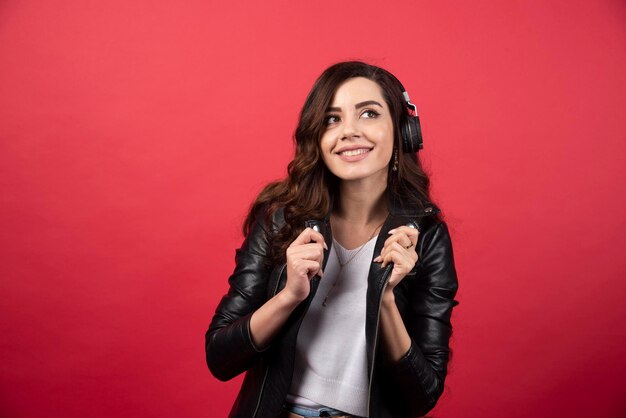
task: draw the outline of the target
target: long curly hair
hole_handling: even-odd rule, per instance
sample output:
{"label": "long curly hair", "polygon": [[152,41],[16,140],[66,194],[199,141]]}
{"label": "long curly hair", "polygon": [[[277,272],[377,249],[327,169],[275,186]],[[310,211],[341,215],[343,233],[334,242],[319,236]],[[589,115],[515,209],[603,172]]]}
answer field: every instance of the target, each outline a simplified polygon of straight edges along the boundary
{"label": "long curly hair", "polygon": [[[280,230],[274,231],[270,228],[272,248],[272,262],[279,263],[285,260],[286,249],[303,230],[305,219],[323,219],[331,209],[331,202],[338,192],[339,179],[330,172],[323,161],[320,148],[320,141],[326,127],[324,121],[326,112],[338,87],[346,80],[356,77],[364,77],[377,83],[380,87],[386,103],[390,110],[394,129],[394,150],[402,150],[401,133],[400,128],[409,115],[403,93],[402,85],[395,76],[380,67],[357,61],[349,61],[335,64],[326,69],[316,81],[308,95],[301,111],[295,134],[295,156],[288,166],[288,176],[282,180],[270,183],[263,189],[253,203],[243,225],[244,237],[248,234],[258,215],[258,210],[263,207],[266,225],[273,225],[271,221],[276,211],[282,208],[285,224]],[[415,153],[406,153],[399,151],[398,156],[398,170],[392,173],[390,164],[388,175],[387,193],[403,202],[409,202],[423,208],[422,198],[430,202],[429,188],[430,182]]]}

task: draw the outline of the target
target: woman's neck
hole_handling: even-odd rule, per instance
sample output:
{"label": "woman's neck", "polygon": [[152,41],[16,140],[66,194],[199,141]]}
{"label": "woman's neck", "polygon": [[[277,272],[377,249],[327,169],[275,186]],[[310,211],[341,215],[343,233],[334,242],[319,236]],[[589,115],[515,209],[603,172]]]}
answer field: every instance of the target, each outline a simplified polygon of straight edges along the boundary
{"label": "woman's neck", "polygon": [[387,187],[386,179],[365,179],[367,180],[349,181],[341,181],[339,188],[339,193],[336,199],[336,204],[333,210],[333,215],[352,225],[361,225],[363,226],[384,221],[388,213],[387,202],[385,198],[385,191]]}

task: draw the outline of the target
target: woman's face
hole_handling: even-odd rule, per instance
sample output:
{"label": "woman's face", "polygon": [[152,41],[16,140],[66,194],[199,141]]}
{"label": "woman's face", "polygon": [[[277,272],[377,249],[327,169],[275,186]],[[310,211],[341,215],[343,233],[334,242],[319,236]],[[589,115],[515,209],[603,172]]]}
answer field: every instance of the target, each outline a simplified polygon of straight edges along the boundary
{"label": "woman's face", "polygon": [[393,152],[393,124],[389,109],[382,95],[380,87],[376,82],[362,77],[350,78],[338,87],[327,111],[325,120],[326,128],[321,138],[320,145],[323,160],[330,171],[339,178],[343,180],[352,180],[377,179],[386,181],[388,168]]}

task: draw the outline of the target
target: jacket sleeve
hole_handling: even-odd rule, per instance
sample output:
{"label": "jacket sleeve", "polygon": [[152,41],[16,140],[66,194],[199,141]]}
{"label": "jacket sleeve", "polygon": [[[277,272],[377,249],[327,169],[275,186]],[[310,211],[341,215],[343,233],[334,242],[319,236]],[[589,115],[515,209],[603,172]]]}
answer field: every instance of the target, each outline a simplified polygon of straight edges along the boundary
{"label": "jacket sleeve", "polygon": [[252,314],[265,302],[267,283],[271,269],[269,265],[270,253],[270,244],[267,237],[264,216],[261,210],[257,214],[256,219],[242,245],[236,252],[235,260],[236,264],[235,269],[229,280],[229,290],[219,303],[205,336],[205,347],[207,364],[212,374],[217,378],[223,381],[228,380],[249,369],[259,358],[261,351],[256,348],[252,342],[249,325]]}
{"label": "jacket sleeve", "polygon": [[419,259],[415,275],[407,285],[408,313],[404,319],[407,330],[411,338],[411,345],[407,353],[397,362],[387,367],[398,395],[407,409],[410,416],[422,416],[432,409],[443,392],[449,357],[449,340],[452,332],[451,321],[452,308],[459,304],[454,298],[459,287],[455,268],[451,240],[445,222],[439,222],[425,232],[419,249]]}

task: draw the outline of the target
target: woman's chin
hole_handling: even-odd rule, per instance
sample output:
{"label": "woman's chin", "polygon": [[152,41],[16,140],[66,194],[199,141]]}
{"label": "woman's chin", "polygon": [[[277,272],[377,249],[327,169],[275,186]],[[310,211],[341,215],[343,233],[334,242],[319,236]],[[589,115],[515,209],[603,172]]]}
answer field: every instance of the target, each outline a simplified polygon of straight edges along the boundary
{"label": "woman's chin", "polygon": [[334,173],[340,181],[352,182],[356,182],[360,181],[369,182],[375,181],[377,180],[387,182],[387,169],[386,167],[376,171],[352,170],[341,171]]}

